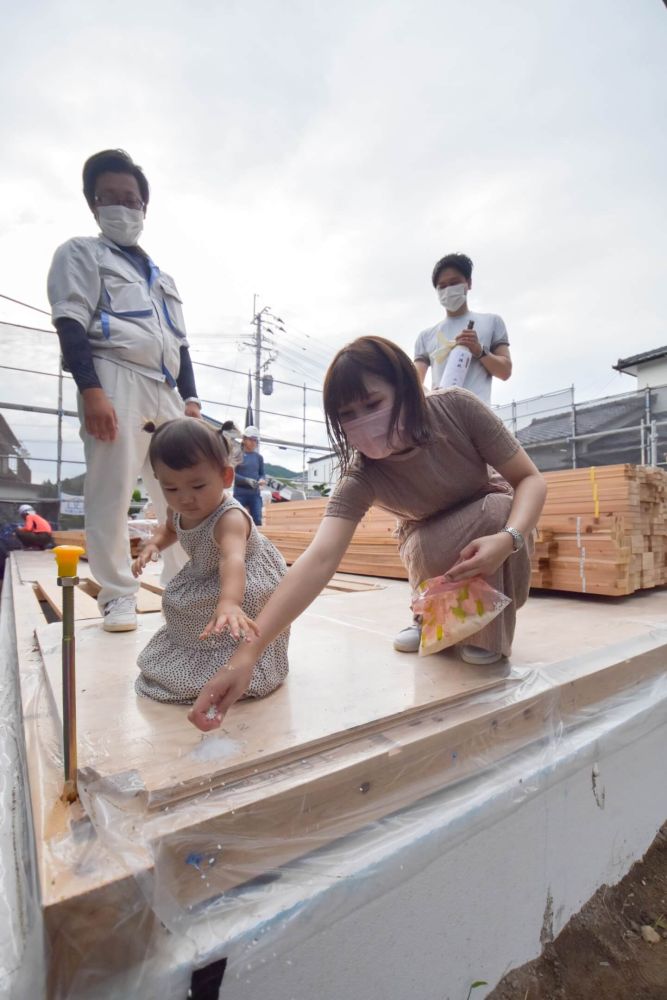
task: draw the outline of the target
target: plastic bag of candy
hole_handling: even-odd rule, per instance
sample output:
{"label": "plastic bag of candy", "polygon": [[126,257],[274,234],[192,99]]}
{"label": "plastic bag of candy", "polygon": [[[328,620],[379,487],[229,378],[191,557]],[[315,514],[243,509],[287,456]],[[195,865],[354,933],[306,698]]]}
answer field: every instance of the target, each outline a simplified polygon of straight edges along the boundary
{"label": "plastic bag of candy", "polygon": [[510,599],[490,586],[483,578],[477,577],[461,582],[453,582],[441,575],[421,582],[413,596],[412,611],[422,617],[422,627],[419,656],[429,655],[458,643],[481,630],[491,621],[510,603]]}

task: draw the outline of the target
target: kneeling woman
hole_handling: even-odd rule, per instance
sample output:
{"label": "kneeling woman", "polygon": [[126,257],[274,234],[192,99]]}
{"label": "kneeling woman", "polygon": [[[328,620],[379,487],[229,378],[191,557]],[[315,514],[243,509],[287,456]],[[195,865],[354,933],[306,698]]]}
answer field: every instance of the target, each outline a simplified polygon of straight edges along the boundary
{"label": "kneeling woman", "polygon": [[[493,412],[465,389],[452,389],[425,396],[413,363],[399,347],[380,337],[362,337],[340,350],[329,367],[324,383],[323,400],[329,435],[341,458],[342,475],[312,543],[293,565],[256,620],[261,635],[244,644],[202,690],[188,718],[203,731],[218,727],[227,709],[245,693],[255,662],[267,645],[313,601],[336,570],[364,513],[374,504],[398,516],[400,553],[413,587],[424,579],[446,573],[454,582],[480,575],[512,600],[506,610],[474,636],[466,658],[474,662],[491,662],[511,653],[516,611],[527,599],[530,577],[529,539],[541,512],[546,492],[544,481],[531,460]],[[489,466],[498,471],[506,483],[489,478]]]}

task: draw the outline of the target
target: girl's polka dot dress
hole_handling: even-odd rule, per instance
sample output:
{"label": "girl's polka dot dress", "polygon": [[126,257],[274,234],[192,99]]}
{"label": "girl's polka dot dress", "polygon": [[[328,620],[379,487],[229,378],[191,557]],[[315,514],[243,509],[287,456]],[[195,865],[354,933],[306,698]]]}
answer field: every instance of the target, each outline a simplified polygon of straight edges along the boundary
{"label": "girl's polka dot dress", "polygon": [[[240,509],[248,518],[250,529],[246,550],[246,586],[242,606],[244,613],[255,620],[286,572],[286,562],[273,544],[259,532],[247,513],[236,500],[227,496],[217,509],[197,527],[187,530],[181,527],[179,514],[174,515],[174,525],[179,541],[190,558],[188,562],[166,587],[162,605],[166,623],[156,632],[138,658],[140,674],[135,683],[136,693],[163,702],[191,704],[205,683],[227,662],[240,644],[226,630],[220,635],[202,640],[198,637],[213,616],[220,594],[219,561],[220,553],[213,534],[217,521],[230,509]],[[267,647],[255,667],[245,697],[263,697],[280,685],[289,670],[287,653],[289,632],[287,628]]]}

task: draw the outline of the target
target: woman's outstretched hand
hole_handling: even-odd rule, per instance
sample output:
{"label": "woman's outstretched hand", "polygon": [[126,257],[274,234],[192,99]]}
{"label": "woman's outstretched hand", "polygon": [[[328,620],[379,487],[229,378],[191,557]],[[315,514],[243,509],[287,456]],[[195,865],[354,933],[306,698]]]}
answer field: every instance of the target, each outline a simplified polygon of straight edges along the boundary
{"label": "woman's outstretched hand", "polygon": [[249,666],[245,666],[233,668],[226,667],[219,671],[214,676],[201,690],[188,715],[188,720],[201,731],[206,732],[219,728],[227,711],[237,700],[243,696],[251,679],[254,663]]}
{"label": "woman's outstretched hand", "polygon": [[475,539],[462,549],[458,560],[445,575],[447,579],[457,582],[477,576],[485,577],[494,573],[513,552],[513,541],[511,535],[505,531],[493,535],[485,536]]}

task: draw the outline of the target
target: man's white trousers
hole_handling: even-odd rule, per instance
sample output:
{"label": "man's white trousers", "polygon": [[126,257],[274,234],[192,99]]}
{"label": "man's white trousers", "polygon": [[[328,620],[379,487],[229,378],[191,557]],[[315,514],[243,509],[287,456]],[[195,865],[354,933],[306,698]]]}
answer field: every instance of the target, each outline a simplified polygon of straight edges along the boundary
{"label": "man's white trousers", "polygon": [[[78,402],[86,464],[85,497],[86,550],[92,574],[101,587],[98,602],[101,608],[113,598],[135,595],[140,583],[131,575],[128,528],[128,511],[132,493],[140,475],[160,523],[165,523],[166,503],[147,458],[151,435],[141,428],[149,420],[158,424],[183,415],[183,402],[175,389],[108,361],[95,358],[95,368],[103,388],[115,408],[119,426],[114,442],[99,441],[85,431],[81,396]],[[164,569],[162,580],[163,584],[173,577],[187,561],[187,556],[177,542],[163,553]]]}

